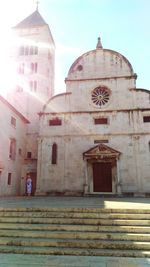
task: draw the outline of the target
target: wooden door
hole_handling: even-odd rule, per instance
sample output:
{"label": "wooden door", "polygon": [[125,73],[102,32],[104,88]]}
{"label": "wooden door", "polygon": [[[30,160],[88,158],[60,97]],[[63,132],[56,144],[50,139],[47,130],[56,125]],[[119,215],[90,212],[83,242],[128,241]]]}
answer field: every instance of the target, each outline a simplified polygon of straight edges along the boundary
{"label": "wooden door", "polygon": [[96,162],[98,163],[93,163],[93,191],[96,192],[112,192],[112,178],[111,163],[109,162]]}

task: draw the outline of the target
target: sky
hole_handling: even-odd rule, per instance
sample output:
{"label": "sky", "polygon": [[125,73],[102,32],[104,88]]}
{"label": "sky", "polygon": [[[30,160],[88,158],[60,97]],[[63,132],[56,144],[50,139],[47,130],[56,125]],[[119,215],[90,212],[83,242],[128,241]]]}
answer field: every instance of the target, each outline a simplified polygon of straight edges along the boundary
{"label": "sky", "polygon": [[[104,48],[114,50],[125,56],[130,62],[135,72],[138,76],[137,83],[136,82],[137,88],[141,88],[150,89],[150,4],[150,0],[39,0],[39,11],[43,18],[48,23],[56,45],[56,71],[55,92],[58,93],[65,91],[65,85],[64,81],[70,67],[77,57],[88,51],[95,49],[97,43],[97,39],[100,35],[103,47]],[[4,66],[8,64],[5,59],[5,53],[8,47],[11,42],[9,38],[11,28],[35,11],[37,1],[33,0],[0,0],[0,33],[1,37],[0,48],[0,73],[2,74],[0,78],[0,86],[5,83],[7,79],[3,73]]]}

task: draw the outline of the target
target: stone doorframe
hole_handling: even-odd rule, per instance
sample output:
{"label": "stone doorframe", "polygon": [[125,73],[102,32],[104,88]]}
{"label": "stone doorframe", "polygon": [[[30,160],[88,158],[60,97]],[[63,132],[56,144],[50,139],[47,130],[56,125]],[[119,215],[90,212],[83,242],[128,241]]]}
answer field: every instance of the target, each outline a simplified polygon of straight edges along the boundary
{"label": "stone doorframe", "polygon": [[85,196],[87,194],[99,194],[102,192],[93,192],[93,163],[98,162],[110,162],[112,166],[112,192],[107,194],[116,194],[120,195],[121,194],[121,190],[119,170],[119,159],[121,152],[118,151],[110,147],[103,144],[101,144],[94,147],[83,153],[83,157],[85,166],[85,175],[84,192]]}

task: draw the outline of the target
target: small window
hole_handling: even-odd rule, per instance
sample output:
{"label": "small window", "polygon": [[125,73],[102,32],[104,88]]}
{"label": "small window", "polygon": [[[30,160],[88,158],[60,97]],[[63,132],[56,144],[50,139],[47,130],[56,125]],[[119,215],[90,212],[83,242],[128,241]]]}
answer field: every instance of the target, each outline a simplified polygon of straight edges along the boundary
{"label": "small window", "polygon": [[17,85],[16,88],[16,92],[20,93],[23,92],[23,88],[21,86]]}
{"label": "small window", "polygon": [[143,118],[143,122],[146,123],[150,122],[150,116],[144,116]]}
{"label": "small window", "polygon": [[31,68],[31,73],[37,73],[37,63],[31,63],[30,70]]}
{"label": "small window", "polygon": [[37,55],[38,53],[38,47],[36,45],[34,48],[34,54]]}
{"label": "small window", "polygon": [[108,143],[108,140],[94,140],[94,144],[104,143]]}
{"label": "small window", "polygon": [[37,73],[38,64],[36,63],[34,63],[34,72]]}
{"label": "small window", "polygon": [[28,55],[29,53],[29,47],[27,45],[25,48],[25,55]]}
{"label": "small window", "polygon": [[9,155],[9,158],[13,160],[15,160],[16,156],[16,140],[14,139],[10,139]]}
{"label": "small window", "polygon": [[61,119],[57,118],[56,118],[49,120],[49,126],[58,126],[62,125],[62,123]]}
{"label": "small window", "polygon": [[8,179],[7,184],[10,185],[11,185],[11,181],[12,175],[11,173],[8,173]]}
{"label": "small window", "polygon": [[20,49],[19,53],[20,55],[24,55],[24,46],[21,46]]}
{"label": "small window", "polygon": [[95,124],[108,124],[108,118],[95,118],[94,121]]}
{"label": "small window", "polygon": [[13,117],[11,117],[11,125],[15,127],[16,127],[16,119]]}
{"label": "small window", "polygon": [[57,164],[57,145],[55,142],[52,146],[52,162],[50,163],[54,164]]}
{"label": "small window", "polygon": [[27,158],[30,159],[32,158],[32,152],[27,152]]}
{"label": "small window", "polygon": [[37,88],[37,81],[30,81],[29,87],[30,85],[30,90],[36,92]]}
{"label": "small window", "polygon": [[24,63],[21,63],[18,67],[18,73],[20,74],[24,74],[24,70],[25,66]]}
{"label": "small window", "polygon": [[20,147],[18,150],[18,153],[21,157],[22,153],[22,149]]}
{"label": "small window", "polygon": [[34,90],[36,93],[37,87],[37,81],[34,81]]}
{"label": "small window", "polygon": [[30,55],[33,55],[33,46],[30,46]]}

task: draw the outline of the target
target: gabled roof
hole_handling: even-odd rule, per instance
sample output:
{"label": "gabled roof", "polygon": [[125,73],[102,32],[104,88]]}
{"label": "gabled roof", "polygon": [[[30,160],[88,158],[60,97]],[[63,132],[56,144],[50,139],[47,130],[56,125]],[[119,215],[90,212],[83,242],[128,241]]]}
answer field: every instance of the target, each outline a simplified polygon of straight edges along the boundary
{"label": "gabled roof", "polygon": [[26,123],[30,123],[28,119],[26,118],[13,106],[4,98],[0,95],[0,101],[4,104],[12,111],[15,113],[16,113],[16,116],[17,114],[20,118],[22,120]]}
{"label": "gabled roof", "polygon": [[122,153],[110,147],[103,144],[99,144],[101,145],[98,145],[94,147],[83,153],[83,157],[88,159],[89,157],[89,159],[96,158],[96,159],[101,158],[99,159],[108,158],[113,158],[111,157],[115,158],[117,157]]}
{"label": "gabled roof", "polygon": [[40,14],[38,10],[37,10],[34,12],[22,21],[15,26],[14,28],[26,28],[38,26],[48,25],[44,20]]}

